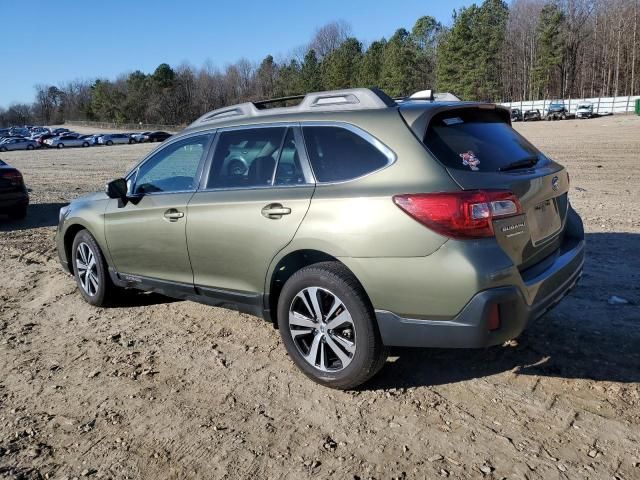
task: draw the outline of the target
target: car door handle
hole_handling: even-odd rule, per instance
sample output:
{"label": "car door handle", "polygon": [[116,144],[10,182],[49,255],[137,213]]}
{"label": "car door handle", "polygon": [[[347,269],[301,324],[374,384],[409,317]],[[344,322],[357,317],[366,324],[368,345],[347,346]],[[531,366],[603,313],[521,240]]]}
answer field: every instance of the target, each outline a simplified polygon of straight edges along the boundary
{"label": "car door handle", "polygon": [[172,208],[164,212],[164,218],[170,221],[171,222],[175,222],[184,217],[184,213],[179,211],[176,209]]}
{"label": "car door handle", "polygon": [[261,211],[262,215],[267,218],[274,219],[280,219],[283,215],[287,215],[291,213],[291,209],[287,207],[283,207],[280,203],[273,203],[265,206]]}

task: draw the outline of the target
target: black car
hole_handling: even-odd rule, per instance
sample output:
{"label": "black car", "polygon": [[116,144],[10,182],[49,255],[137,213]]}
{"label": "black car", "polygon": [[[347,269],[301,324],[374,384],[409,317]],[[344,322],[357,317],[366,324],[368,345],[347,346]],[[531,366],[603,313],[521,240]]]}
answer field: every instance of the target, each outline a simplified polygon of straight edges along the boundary
{"label": "black car", "polygon": [[24,183],[22,175],[19,171],[0,160],[0,214],[8,215],[12,219],[21,219],[26,217],[29,200],[28,192]]}
{"label": "black car", "polygon": [[524,112],[523,117],[523,121],[534,121],[541,120],[542,116],[541,115],[540,110],[536,109],[534,110],[529,110]]}
{"label": "black car", "polygon": [[521,121],[523,120],[523,116],[521,110],[517,108],[512,108],[511,111],[511,121],[513,122],[517,121]]}
{"label": "black car", "polygon": [[559,103],[554,104],[550,104],[547,113],[546,118],[548,121],[553,120],[564,120],[569,116],[569,112],[565,106],[566,105]]}
{"label": "black car", "polygon": [[148,142],[162,142],[171,137],[171,134],[161,131],[155,131],[157,132],[152,132],[148,134]]}

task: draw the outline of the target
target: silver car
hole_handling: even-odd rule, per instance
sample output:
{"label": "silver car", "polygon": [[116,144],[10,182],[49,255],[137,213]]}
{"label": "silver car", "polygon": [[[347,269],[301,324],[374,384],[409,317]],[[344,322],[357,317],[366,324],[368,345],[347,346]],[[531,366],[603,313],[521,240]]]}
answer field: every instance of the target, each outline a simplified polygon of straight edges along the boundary
{"label": "silver car", "polygon": [[39,147],[38,143],[33,140],[24,138],[6,138],[0,145],[0,152],[3,152],[17,150],[32,150]]}
{"label": "silver car", "polygon": [[55,137],[45,140],[45,142],[48,146],[56,148],[73,147],[80,147],[78,146],[86,147],[90,147],[90,141],[88,138],[84,138],[74,135],[62,135],[64,136]]}
{"label": "silver car", "polygon": [[581,119],[585,119],[592,118],[594,115],[594,105],[591,103],[583,103],[578,105],[576,113],[576,118]]}
{"label": "silver car", "polygon": [[137,143],[143,143],[148,141],[149,139],[149,134],[152,132],[148,131],[145,131],[147,132],[136,133],[131,135],[131,138]]}
{"label": "silver car", "polygon": [[132,143],[130,137],[125,134],[107,134],[99,137],[98,142],[100,145],[108,145],[108,146],[116,144],[127,144]]}

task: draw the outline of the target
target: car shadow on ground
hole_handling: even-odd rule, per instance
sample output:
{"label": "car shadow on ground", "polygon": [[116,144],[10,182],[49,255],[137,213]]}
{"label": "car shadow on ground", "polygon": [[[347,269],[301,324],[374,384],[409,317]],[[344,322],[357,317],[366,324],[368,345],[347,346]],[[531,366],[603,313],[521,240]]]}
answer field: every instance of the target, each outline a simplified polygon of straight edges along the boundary
{"label": "car shadow on ground", "polygon": [[[630,383],[640,382],[640,315],[638,281],[640,277],[640,234],[626,233],[595,233],[586,235],[587,253],[584,275],[577,287],[558,307],[543,317],[533,322],[517,341],[517,346],[501,346],[483,349],[463,350],[395,348],[390,351],[390,358],[380,373],[360,389],[369,390],[442,385],[511,371],[516,374]],[[618,295],[631,302],[624,305],[609,305],[608,300],[611,295]]]}
{"label": "car shadow on ground", "polygon": [[66,203],[36,203],[29,205],[26,218],[19,220],[11,220],[8,216],[0,214],[0,232],[26,230],[44,227],[50,227],[58,225],[59,209],[68,204]]}
{"label": "car shadow on ground", "polygon": [[153,305],[166,304],[183,301],[182,300],[169,297],[153,292],[148,292],[132,289],[127,289],[119,295],[117,299],[114,300],[110,306],[112,308],[125,308],[151,306]]}

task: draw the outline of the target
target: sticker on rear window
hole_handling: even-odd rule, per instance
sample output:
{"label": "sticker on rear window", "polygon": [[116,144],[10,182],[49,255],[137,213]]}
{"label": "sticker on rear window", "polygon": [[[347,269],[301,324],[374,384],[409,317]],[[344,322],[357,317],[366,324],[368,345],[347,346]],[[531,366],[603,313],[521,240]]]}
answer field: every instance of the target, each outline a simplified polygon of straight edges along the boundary
{"label": "sticker on rear window", "polygon": [[443,122],[448,126],[450,126],[464,123],[464,121],[459,117],[453,117],[451,118],[447,118],[443,119]]}
{"label": "sticker on rear window", "polygon": [[462,165],[469,166],[472,171],[479,171],[478,165],[480,164],[480,160],[476,156],[473,151],[469,150],[470,151],[458,154],[462,159]]}

